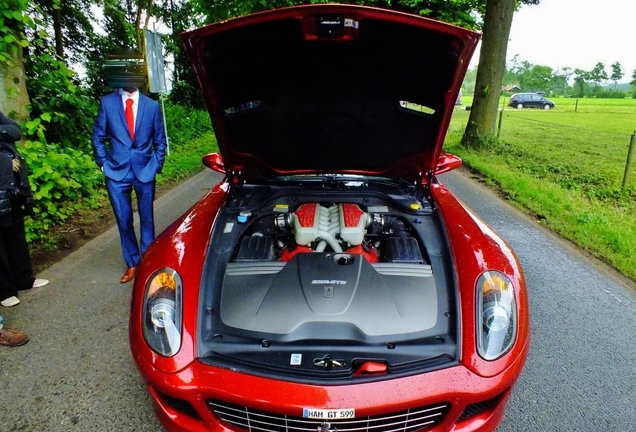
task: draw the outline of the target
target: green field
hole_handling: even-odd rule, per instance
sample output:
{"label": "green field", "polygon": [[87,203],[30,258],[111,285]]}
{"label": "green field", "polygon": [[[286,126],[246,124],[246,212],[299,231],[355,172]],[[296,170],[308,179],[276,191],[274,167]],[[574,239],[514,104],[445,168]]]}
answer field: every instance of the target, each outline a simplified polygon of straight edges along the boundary
{"label": "green field", "polygon": [[[536,216],[537,220],[606,262],[636,281],[636,154],[628,178],[627,188],[622,187],[628,151],[632,135],[636,129],[636,100],[577,99],[555,98],[556,108],[551,110],[505,108],[502,115],[500,140],[479,151],[465,149],[459,145],[470,112],[459,108],[454,113],[444,149],[460,156],[469,167],[480,173],[514,202]],[[464,105],[470,105],[469,98],[464,98]],[[509,98],[502,98],[502,106]]]}

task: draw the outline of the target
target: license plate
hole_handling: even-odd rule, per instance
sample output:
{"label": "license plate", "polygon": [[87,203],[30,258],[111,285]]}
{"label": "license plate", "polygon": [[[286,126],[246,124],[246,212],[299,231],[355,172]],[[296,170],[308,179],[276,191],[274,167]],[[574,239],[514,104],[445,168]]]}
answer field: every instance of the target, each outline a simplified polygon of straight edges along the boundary
{"label": "license plate", "polygon": [[355,409],[327,409],[303,408],[303,418],[316,419],[332,420],[343,419],[348,419],[355,418]]}

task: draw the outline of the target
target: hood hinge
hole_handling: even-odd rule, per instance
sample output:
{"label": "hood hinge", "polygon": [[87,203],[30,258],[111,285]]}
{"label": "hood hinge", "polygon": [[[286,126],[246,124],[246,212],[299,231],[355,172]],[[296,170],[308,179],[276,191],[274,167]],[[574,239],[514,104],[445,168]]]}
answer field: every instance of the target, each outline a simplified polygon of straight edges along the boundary
{"label": "hood hinge", "polygon": [[430,198],[430,186],[434,180],[434,176],[435,172],[434,170],[430,170],[425,173],[420,172],[418,178],[417,183],[417,188],[426,198]]}
{"label": "hood hinge", "polygon": [[232,170],[227,173],[227,179],[230,184],[231,187],[240,186],[241,186],[245,183],[245,179],[243,178],[242,173],[241,171]]}

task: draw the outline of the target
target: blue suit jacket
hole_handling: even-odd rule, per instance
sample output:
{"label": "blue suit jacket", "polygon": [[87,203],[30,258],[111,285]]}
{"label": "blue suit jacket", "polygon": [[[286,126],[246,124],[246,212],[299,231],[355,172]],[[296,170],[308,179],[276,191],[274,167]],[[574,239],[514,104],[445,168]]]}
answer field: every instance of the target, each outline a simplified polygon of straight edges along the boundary
{"label": "blue suit jacket", "polygon": [[150,182],[163,167],[167,143],[159,104],[146,96],[140,93],[135,124],[135,137],[134,141],[130,138],[124,112],[122,97],[117,91],[101,98],[98,114],[94,124],[92,143],[95,160],[107,177],[117,181],[122,180],[131,168],[140,182]]}

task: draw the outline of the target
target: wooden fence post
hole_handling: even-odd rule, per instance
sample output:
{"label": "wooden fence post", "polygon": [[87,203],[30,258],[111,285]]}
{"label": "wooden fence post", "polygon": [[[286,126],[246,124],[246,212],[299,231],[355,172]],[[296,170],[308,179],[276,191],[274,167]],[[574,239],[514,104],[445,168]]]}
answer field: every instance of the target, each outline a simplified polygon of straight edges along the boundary
{"label": "wooden fence post", "polygon": [[636,146],[636,130],[631,137],[631,139],[626,163],[624,176],[622,184],[623,189],[627,187],[628,179],[634,153]]}
{"label": "wooden fence post", "polygon": [[499,116],[499,120],[497,134],[497,139],[501,138],[500,137],[502,124],[502,120],[504,111],[503,107],[500,111]]}

